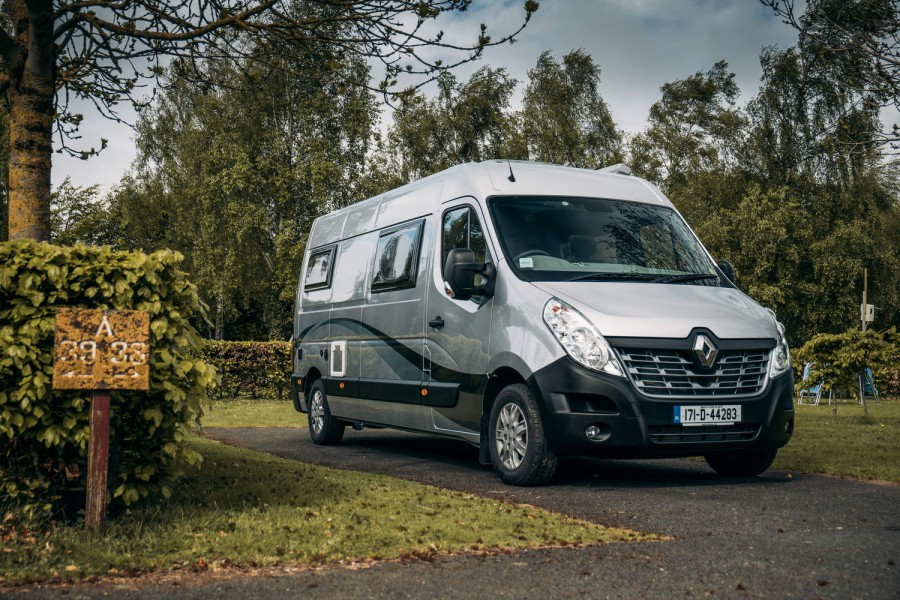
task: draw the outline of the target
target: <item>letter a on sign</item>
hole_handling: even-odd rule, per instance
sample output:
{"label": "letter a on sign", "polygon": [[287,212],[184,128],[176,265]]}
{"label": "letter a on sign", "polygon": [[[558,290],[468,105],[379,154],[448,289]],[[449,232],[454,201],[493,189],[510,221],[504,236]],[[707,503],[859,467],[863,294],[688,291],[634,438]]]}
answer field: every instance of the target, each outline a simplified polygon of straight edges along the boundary
{"label": "letter a on sign", "polygon": [[108,319],[108,315],[104,314],[101,322],[95,335],[95,337],[99,337],[105,329],[105,337],[114,337],[114,334]]}

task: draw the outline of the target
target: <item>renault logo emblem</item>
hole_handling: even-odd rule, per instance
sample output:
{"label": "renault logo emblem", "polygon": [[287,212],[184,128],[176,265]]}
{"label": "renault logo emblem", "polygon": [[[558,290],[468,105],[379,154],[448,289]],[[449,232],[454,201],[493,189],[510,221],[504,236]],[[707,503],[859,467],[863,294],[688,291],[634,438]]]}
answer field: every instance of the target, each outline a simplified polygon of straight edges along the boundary
{"label": "renault logo emblem", "polygon": [[714,363],[718,354],[718,350],[709,338],[701,334],[696,337],[693,348],[698,360],[702,366],[707,368],[711,367]]}

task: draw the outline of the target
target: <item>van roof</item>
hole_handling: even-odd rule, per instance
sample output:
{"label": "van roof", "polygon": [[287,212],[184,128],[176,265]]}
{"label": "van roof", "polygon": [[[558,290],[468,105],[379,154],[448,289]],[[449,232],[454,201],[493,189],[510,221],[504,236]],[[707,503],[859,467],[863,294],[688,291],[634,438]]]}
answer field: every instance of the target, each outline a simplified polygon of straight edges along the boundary
{"label": "van roof", "polygon": [[371,198],[338,210],[316,219],[308,241],[309,247],[313,248],[432,213],[445,201],[464,196],[471,196],[482,202],[492,196],[548,196],[597,197],[673,206],[657,187],[638,177],[538,162],[496,159],[475,163],[461,164]]}

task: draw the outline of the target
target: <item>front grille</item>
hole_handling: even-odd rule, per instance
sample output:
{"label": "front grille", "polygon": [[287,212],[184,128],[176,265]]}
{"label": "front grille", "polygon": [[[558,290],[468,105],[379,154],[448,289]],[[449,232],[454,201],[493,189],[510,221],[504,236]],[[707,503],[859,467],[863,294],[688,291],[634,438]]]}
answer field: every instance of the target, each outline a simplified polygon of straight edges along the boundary
{"label": "front grille", "polygon": [[735,424],[723,426],[688,426],[678,425],[649,427],[649,433],[651,441],[658,444],[708,442],[726,442],[749,441],[756,437],[760,429],[759,424]]}
{"label": "front grille", "polygon": [[756,394],[764,387],[768,366],[768,350],[736,350],[722,351],[712,369],[702,370],[695,366],[688,350],[616,348],[629,376],[640,391],[648,396],[665,397],[675,397],[716,398]]}

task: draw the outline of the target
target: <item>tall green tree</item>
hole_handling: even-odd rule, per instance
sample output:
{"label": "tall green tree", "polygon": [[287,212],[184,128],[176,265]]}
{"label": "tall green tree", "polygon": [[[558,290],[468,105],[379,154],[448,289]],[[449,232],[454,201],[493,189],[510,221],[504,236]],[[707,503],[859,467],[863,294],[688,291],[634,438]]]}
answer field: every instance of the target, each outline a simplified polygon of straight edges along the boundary
{"label": "tall green tree", "polygon": [[[137,127],[138,158],[134,171],[114,196],[110,213],[120,224],[120,245],[150,248],[166,246],[181,251],[202,298],[210,305],[215,324],[211,334],[218,339],[229,337],[286,338],[297,276],[311,219],[360,199],[356,182],[361,179],[378,114],[375,97],[362,87],[346,84],[349,79],[365,80],[369,69],[363,61],[333,54],[329,60],[310,60],[294,54],[291,45],[259,44],[254,52],[267,59],[255,60],[256,55],[226,63],[219,61],[199,66],[177,61],[170,70],[170,84],[155,106],[141,117]],[[203,68],[202,78],[194,77],[196,68]]]}
{"label": "tall green tree", "polygon": [[[802,13],[797,12],[797,3],[793,0],[760,0],[763,4],[773,9],[774,13],[797,30],[799,37],[798,47],[807,67],[823,84],[812,90],[811,95],[834,124],[834,128],[821,133],[835,135],[838,142],[850,145],[878,145],[900,150],[900,124],[894,123],[888,128],[879,127],[869,130],[865,138],[842,138],[839,123],[853,113],[877,112],[884,107],[900,108],[900,11],[895,0],[807,0]],[[839,86],[829,86],[828,82],[840,82]]]}
{"label": "tall green tree", "polygon": [[726,170],[736,166],[738,149],[744,134],[745,119],[736,103],[739,93],[734,74],[728,70],[728,62],[720,61],[706,72],[698,72],[686,78],[664,84],[660,89],[662,97],[650,107],[647,129],[634,137],[631,142],[631,160],[636,173],[660,185],[668,192],[675,192],[697,173]]}
{"label": "tall green tree", "polygon": [[541,54],[534,68],[528,71],[529,80],[525,90],[520,118],[524,148],[528,159],[586,168],[598,168],[622,161],[621,135],[599,90],[601,70],[590,55],[581,49],[567,53],[560,62],[548,51]]}
{"label": "tall green tree", "polygon": [[[91,101],[105,115],[115,119],[117,103],[136,100],[142,85],[160,74],[162,56],[221,58],[248,56],[247,37],[287,43],[312,55],[323,42],[346,56],[381,61],[385,66],[385,76],[377,86],[385,93],[404,83],[404,75],[419,75],[426,79],[445,69],[478,58],[487,46],[511,41],[539,6],[534,0],[525,1],[525,22],[511,34],[493,41],[483,25],[473,43],[452,43],[441,31],[430,35],[428,25],[442,15],[466,10],[472,0],[191,0],[175,3],[165,0],[91,0],[86,2],[6,0],[0,20],[0,91],[5,97],[9,111],[9,184],[8,225],[10,238],[49,239],[52,135],[55,126],[63,137],[76,131],[82,117],[68,109],[70,97]],[[429,50],[436,48],[457,57],[449,62],[430,58]],[[368,87],[369,78],[347,81]]]}
{"label": "tall green tree", "polygon": [[411,181],[464,162],[485,160],[502,156],[506,138],[510,129],[510,100],[517,83],[505,70],[483,67],[472,75],[467,82],[461,83],[449,72],[438,77],[438,93],[432,100],[420,94],[407,97],[394,114],[394,123],[389,133],[388,140],[393,152],[394,161],[390,163],[400,175],[400,181]]}

